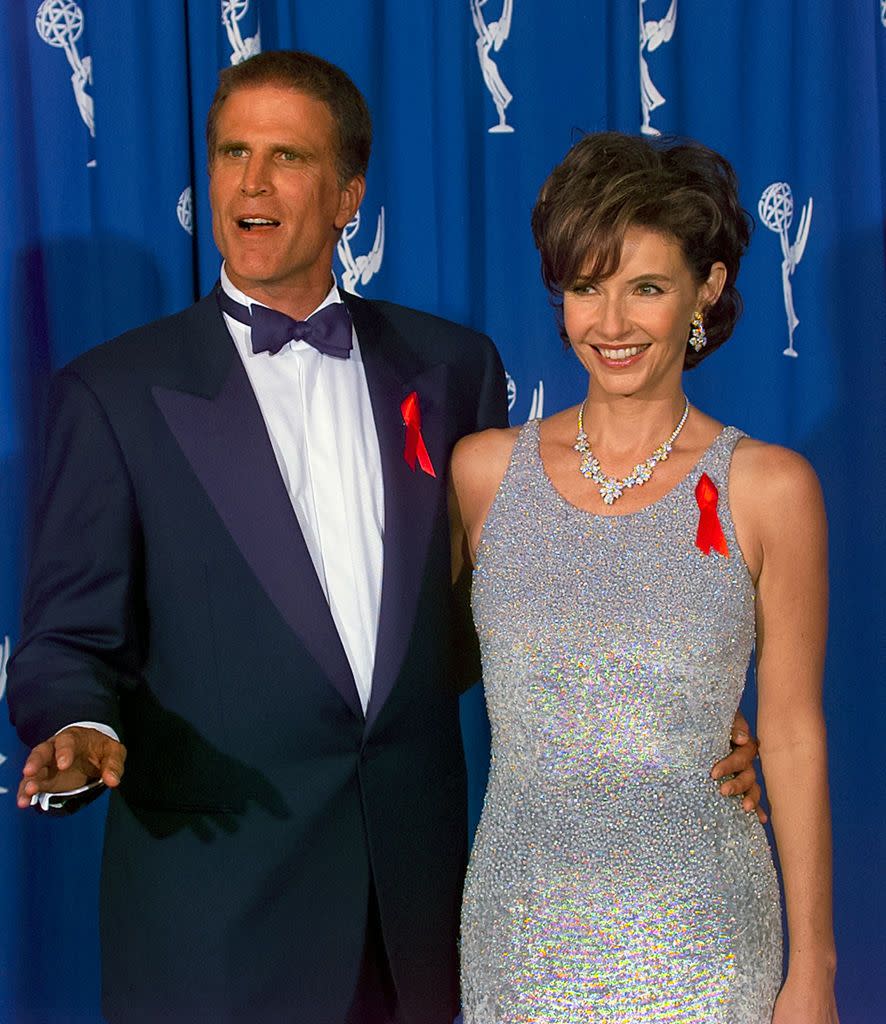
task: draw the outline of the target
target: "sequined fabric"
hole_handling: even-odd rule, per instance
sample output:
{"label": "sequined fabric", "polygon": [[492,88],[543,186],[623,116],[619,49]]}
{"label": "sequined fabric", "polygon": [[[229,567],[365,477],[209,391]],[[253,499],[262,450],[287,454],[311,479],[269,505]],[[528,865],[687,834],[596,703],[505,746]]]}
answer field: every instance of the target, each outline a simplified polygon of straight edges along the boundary
{"label": "sequined fabric", "polygon": [[[666,1024],[765,1024],[781,981],[781,931],[778,887],[767,841],[755,815],[743,813],[738,798],[722,798],[708,772],[725,753],[754,638],[754,590],[735,538],[726,485],[731,454],[742,433],[726,427],[687,478],[653,506],[632,514],[602,517],[574,508],[554,490],[539,459],[537,421],[522,430],[483,531],[474,580],[473,605],[482,647],[486,698],[492,730],[492,759],[486,799],[466,878],[461,946],[464,1024]],[[730,555],[704,555],[694,546],[699,512],[693,489],[704,471],[720,490],[719,513]]]}

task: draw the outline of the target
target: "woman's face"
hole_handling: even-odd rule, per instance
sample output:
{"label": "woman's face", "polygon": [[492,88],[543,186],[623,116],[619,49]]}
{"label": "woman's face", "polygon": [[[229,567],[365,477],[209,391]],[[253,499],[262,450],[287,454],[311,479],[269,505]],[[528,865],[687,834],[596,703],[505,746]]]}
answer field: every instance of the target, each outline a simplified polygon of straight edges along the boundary
{"label": "woman's face", "polygon": [[563,311],[566,330],[574,351],[591,376],[593,384],[607,394],[661,397],[680,387],[685,353],[693,312],[707,309],[719,296],[726,278],[725,264],[715,262],[707,280],[699,284],[693,277],[679,244],[671,237],[643,227],[631,227],[625,234],[620,264],[612,276],[563,293]]}

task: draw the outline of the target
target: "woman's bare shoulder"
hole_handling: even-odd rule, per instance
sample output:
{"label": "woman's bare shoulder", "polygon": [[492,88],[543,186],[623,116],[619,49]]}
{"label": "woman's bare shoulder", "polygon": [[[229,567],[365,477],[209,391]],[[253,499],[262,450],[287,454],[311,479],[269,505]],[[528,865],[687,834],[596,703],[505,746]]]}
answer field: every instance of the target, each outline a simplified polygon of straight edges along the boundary
{"label": "woman's bare shoulder", "polygon": [[519,428],[490,429],[464,437],[456,445],[451,459],[450,474],[451,497],[450,512],[458,517],[466,531],[471,552],[476,550],[480,531],[505,473],[519,432]]}
{"label": "woman's bare shoulder", "polygon": [[466,436],[457,442],[452,454],[451,467],[453,478],[456,483],[460,480],[483,480],[496,478],[496,486],[503,476],[511,456],[520,428],[515,426],[507,428],[492,428]]}
{"label": "woman's bare shoulder", "polygon": [[735,449],[730,477],[730,501],[736,514],[757,526],[760,533],[779,533],[824,521],[824,504],[820,485],[814,469],[805,457],[792,449],[750,438],[743,438]]}
{"label": "woman's bare shoulder", "polygon": [[756,493],[762,497],[792,501],[807,499],[812,494],[821,493],[817,476],[809,461],[798,452],[782,446],[765,442],[746,436],[737,444],[733,459],[733,475],[736,483],[741,489]]}

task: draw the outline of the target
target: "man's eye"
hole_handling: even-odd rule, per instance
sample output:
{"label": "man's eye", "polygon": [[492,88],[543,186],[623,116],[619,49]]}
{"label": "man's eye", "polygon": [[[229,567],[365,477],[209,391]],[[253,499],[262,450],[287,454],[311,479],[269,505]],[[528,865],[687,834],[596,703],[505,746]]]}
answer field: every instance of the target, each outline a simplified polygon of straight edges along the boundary
{"label": "man's eye", "polygon": [[235,158],[239,158],[245,155],[246,151],[243,147],[231,146],[225,148],[223,151],[224,155]]}
{"label": "man's eye", "polygon": [[293,151],[284,150],[279,152],[279,156],[282,161],[287,162],[294,162],[299,158],[299,154]]}

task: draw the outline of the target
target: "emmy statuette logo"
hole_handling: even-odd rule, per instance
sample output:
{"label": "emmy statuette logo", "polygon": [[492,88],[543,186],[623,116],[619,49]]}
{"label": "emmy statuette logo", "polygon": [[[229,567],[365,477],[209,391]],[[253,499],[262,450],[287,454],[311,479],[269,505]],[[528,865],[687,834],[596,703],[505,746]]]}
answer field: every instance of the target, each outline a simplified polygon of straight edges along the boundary
{"label": "emmy statuette logo", "polygon": [[794,242],[790,244],[788,232],[793,219],[794,201],[790,185],[785,182],[774,182],[764,189],[758,202],[759,216],[766,227],[779,235],[783,258],[781,266],[784,301],[788,324],[789,346],[782,353],[787,356],[796,358],[798,354],[794,347],[794,332],[799,323],[794,306],[791,279],[802,258],[807,243],[813,208],[813,201],[811,196],[801,211],[800,220]]}
{"label": "emmy statuette logo", "polygon": [[[6,670],[10,652],[10,641],[8,636],[5,636],[0,647],[0,701],[2,701],[5,694],[7,677]],[[8,789],[0,786],[0,795],[4,795],[8,793]],[[0,767],[7,759],[3,754],[0,754]]]}
{"label": "emmy statuette logo", "polygon": [[337,253],[343,269],[342,278],[342,285],[345,290],[358,295],[357,285],[366,285],[381,267],[383,259],[385,232],[385,224],[384,207],[381,207],[377,222],[375,238],[372,248],[367,254],[355,256],[351,244],[360,229],[361,215],[359,209],[354,217],[345,227],[337,244]]}
{"label": "emmy statuette logo", "polygon": [[510,413],[514,406],[516,401],[516,397],[517,393],[516,384],[513,377],[506,371],[505,372],[507,399],[507,405],[508,413]]}
{"label": "emmy statuette logo", "polygon": [[[91,138],[95,138],[94,99],[86,90],[93,82],[91,56],[80,56],[76,44],[82,35],[84,27],[84,16],[81,7],[73,0],[43,0],[37,10],[35,18],[36,29],[41,39],[50,46],[63,49],[72,70],[71,81],[78,110]],[[95,159],[89,159],[87,166],[92,167],[96,165]]]}
{"label": "emmy statuette logo", "polygon": [[472,19],[477,35],[476,48],[484,82],[492,97],[498,116],[498,123],[488,129],[489,133],[511,133],[515,129],[506,122],[505,110],[514,98],[502,79],[497,65],[491,56],[492,52],[498,53],[509,36],[513,10],[513,0],[503,0],[500,18],[496,21],[487,22],[482,11],[489,0],[470,0]]}
{"label": "emmy statuette logo", "polygon": [[885,28],[886,26],[886,0],[881,0],[880,9],[881,22]]}
{"label": "emmy statuette logo", "polygon": [[189,184],[181,193],[177,201],[176,212],[178,220],[181,226],[189,235],[193,235],[193,208],[192,189]]}
{"label": "emmy statuette logo", "polygon": [[232,52],[230,56],[231,65],[236,65],[261,52],[260,30],[257,26],[256,35],[244,38],[241,33],[239,23],[249,11],[250,0],[221,0],[221,19],[226,31]]}
{"label": "emmy statuette logo", "polygon": [[533,389],[530,410],[528,417],[529,420],[543,418],[544,412],[544,387],[543,380],[539,379],[538,383]]}
{"label": "emmy statuette logo", "polygon": [[[541,378],[533,389],[529,414],[526,420],[539,419],[544,415],[544,384]],[[507,393],[507,404],[509,415],[515,406],[517,398],[517,386],[513,377],[506,370],[505,374]]]}
{"label": "emmy statuette logo", "polygon": [[639,58],[642,116],[641,130],[643,134],[657,136],[662,133],[652,125],[650,119],[652,111],[665,104],[666,100],[653,83],[644,52],[651,53],[663,44],[671,40],[674,33],[677,16],[677,0],[671,0],[670,6],[665,16],[659,20],[644,20],[644,6],[648,0],[639,0],[639,20],[640,24],[639,47]]}

